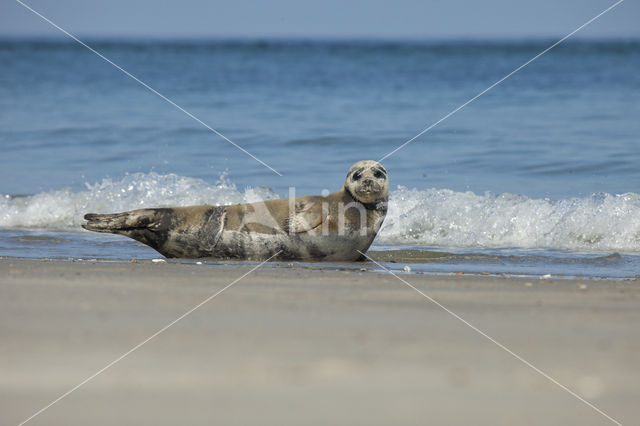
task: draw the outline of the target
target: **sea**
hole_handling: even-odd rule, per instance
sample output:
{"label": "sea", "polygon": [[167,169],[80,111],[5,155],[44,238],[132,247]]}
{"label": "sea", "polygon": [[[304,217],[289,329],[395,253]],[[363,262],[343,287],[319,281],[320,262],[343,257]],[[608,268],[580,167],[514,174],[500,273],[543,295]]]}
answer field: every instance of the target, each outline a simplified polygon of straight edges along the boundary
{"label": "sea", "polygon": [[[553,44],[555,40],[390,40],[84,40],[95,52],[69,39],[1,39],[0,44],[0,258],[57,261],[119,262],[142,261],[162,257],[153,249],[123,237],[87,232],[80,227],[86,212],[114,212],[146,207],[238,203],[339,190],[350,165],[359,160],[379,160],[427,128],[431,128],[382,161],[390,176],[390,205],[386,219],[370,251],[381,263],[313,265],[320,268],[390,270],[405,274],[469,274],[522,277],[639,280],[640,268],[640,40],[566,40],[480,96],[473,98]],[[211,267],[235,263],[205,261]]]}

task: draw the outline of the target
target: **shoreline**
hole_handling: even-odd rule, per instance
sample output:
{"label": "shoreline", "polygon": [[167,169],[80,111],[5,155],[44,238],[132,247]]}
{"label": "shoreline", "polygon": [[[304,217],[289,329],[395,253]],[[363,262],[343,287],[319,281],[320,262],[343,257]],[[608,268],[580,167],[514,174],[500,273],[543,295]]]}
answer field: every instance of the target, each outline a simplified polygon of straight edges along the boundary
{"label": "shoreline", "polygon": [[[640,282],[640,274],[618,276],[598,275],[592,272],[585,274],[574,271],[567,273],[558,273],[558,267],[537,265],[533,270],[523,271],[512,265],[493,268],[488,262],[482,263],[481,260],[496,259],[491,255],[480,255],[476,253],[460,254],[441,251],[401,249],[397,250],[367,251],[367,255],[375,261],[338,262],[278,260],[266,263],[262,267],[267,269],[284,270],[298,269],[331,272],[368,272],[386,275],[395,274],[405,276],[424,276],[438,278],[457,276],[488,278],[519,279],[533,281],[542,280],[583,281]],[[181,259],[167,258],[158,253],[156,257],[149,256],[147,252],[144,256],[127,258],[73,257],[40,257],[0,256],[0,262],[32,262],[86,264],[141,264],[166,263],[175,265],[198,266],[213,268],[242,268],[255,266],[261,262],[235,259]],[[594,253],[591,262],[623,259],[619,253]]]}
{"label": "shoreline", "polygon": [[[511,424],[608,424],[605,418],[392,276],[364,271],[333,271],[298,268],[261,268],[248,275],[34,419],[28,424],[216,424],[424,424],[426,418],[436,424],[506,425]],[[246,273],[250,267],[209,268],[191,264],[141,262],[136,264],[0,260],[0,338],[4,346],[0,354],[0,416],[5,424],[17,424],[154,333]],[[640,288],[636,282],[576,280],[536,280],[494,277],[403,275],[408,282],[624,424],[638,418],[640,330]]]}

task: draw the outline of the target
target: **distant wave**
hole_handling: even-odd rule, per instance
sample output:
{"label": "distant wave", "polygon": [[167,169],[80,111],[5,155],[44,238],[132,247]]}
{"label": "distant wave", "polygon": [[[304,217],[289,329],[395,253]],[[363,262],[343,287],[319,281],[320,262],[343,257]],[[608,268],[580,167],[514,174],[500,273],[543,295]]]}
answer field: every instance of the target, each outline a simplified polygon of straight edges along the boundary
{"label": "distant wave", "polygon": [[[640,252],[640,195],[633,193],[617,195],[599,193],[581,198],[571,198],[554,201],[510,194],[478,194],[441,189],[418,190],[400,187],[391,191],[389,212],[377,241],[384,244],[418,245],[425,246],[546,248],[597,251]],[[0,199],[0,228],[33,228],[63,230],[80,230],[83,214],[90,211],[101,212],[122,211],[145,207],[243,203],[279,197],[270,189],[262,187],[240,190],[223,175],[216,184],[212,185],[202,180],[170,174],[166,175],[135,173],[118,180],[106,179],[92,185],[87,183],[87,191],[74,192],[64,189],[46,192],[31,196],[17,197],[5,196]]]}

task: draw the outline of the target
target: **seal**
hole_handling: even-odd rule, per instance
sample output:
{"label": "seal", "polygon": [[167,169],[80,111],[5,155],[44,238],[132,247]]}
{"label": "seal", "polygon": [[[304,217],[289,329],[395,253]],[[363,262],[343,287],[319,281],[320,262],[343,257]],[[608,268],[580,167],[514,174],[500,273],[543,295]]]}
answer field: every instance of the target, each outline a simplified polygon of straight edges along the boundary
{"label": "seal", "polygon": [[198,206],[142,209],[120,213],[106,214],[87,213],[84,217],[87,221],[82,227],[91,231],[124,235],[148,245],[168,258],[206,258],[258,260],[267,259],[277,254],[273,259],[286,260],[353,261],[362,259],[362,255],[370,246],[378,232],[386,215],[388,198],[388,173],[380,163],[373,161],[361,161],[354,164],[348,171],[344,185],[339,191],[323,196],[305,196],[243,204],[219,206],[203,205]]}

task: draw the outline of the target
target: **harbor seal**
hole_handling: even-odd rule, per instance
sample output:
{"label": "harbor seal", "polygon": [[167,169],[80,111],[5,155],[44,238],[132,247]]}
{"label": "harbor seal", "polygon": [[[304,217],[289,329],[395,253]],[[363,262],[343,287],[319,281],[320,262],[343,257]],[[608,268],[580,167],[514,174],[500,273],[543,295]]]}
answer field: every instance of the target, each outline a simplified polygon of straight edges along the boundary
{"label": "harbor seal", "polygon": [[202,205],[198,206],[142,209],[112,214],[85,214],[86,224],[81,225],[87,230],[124,235],[148,245],[169,258],[209,258],[258,260],[267,259],[277,254],[273,259],[292,260],[357,261],[372,243],[386,215],[388,196],[388,177],[386,169],[376,161],[359,161],[349,169],[343,187],[338,191],[325,196],[305,196],[264,201],[255,203],[220,206]]}

